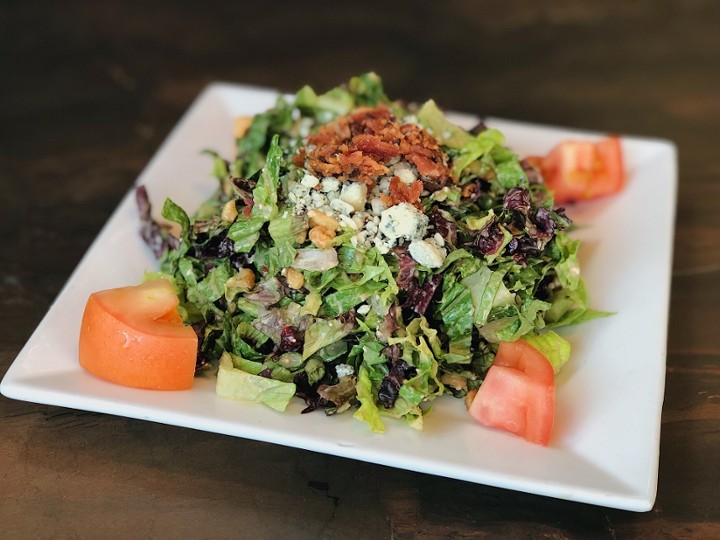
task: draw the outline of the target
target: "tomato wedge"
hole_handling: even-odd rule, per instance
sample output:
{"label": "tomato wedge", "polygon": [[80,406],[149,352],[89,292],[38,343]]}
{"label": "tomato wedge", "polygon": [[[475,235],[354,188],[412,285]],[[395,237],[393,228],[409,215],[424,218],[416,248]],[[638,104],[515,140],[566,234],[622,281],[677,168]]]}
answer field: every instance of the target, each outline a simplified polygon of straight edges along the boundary
{"label": "tomato wedge", "polygon": [[560,204],[610,195],[621,190],[626,181],[620,137],[608,137],[598,142],[584,141],[565,141],[554,147],[546,157],[536,158],[529,158],[530,162],[538,166],[549,189],[554,192],[555,202]]}
{"label": "tomato wedge", "polygon": [[179,302],[171,284],[166,280],[160,279],[140,285],[107,290],[91,294],[87,302],[82,321],[79,343],[79,361],[81,366],[94,375],[117,384],[138,388],[162,390],[181,390],[190,388],[194,378],[198,341],[193,328],[184,325],[177,308]]}
{"label": "tomato wedge", "polygon": [[523,340],[501,343],[496,356],[468,411],[471,416],[483,425],[508,431],[523,437],[528,441],[545,446],[549,445],[554,419],[555,391],[554,371],[551,364],[540,352]]}

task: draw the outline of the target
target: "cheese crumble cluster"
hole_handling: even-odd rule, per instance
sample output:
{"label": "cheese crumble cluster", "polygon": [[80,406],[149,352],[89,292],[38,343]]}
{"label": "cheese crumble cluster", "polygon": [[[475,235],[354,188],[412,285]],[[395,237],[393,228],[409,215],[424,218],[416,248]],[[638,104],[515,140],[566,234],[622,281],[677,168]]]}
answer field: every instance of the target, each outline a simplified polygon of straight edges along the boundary
{"label": "cheese crumble cluster", "polygon": [[293,212],[299,216],[313,209],[318,210],[336,219],[346,231],[354,233],[350,240],[352,245],[362,250],[375,246],[381,254],[387,254],[394,246],[409,242],[409,254],[420,264],[428,268],[439,268],[447,255],[442,235],[430,231],[429,218],[413,205],[405,202],[388,206],[387,202],[391,177],[396,176],[409,185],[416,181],[416,174],[410,164],[399,162],[390,167],[390,176],[383,177],[370,193],[366,184],[352,181],[341,182],[333,177],[319,178],[307,172],[299,182],[289,182],[288,200],[293,206]]}

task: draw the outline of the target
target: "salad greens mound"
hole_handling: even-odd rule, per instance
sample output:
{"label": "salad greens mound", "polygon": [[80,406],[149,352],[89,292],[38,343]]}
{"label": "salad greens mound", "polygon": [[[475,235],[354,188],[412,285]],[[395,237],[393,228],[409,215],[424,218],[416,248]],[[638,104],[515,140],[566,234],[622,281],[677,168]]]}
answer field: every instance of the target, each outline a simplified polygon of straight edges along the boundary
{"label": "salad greens mound", "polygon": [[163,217],[179,226],[173,231],[152,219],[147,194],[142,186],[137,193],[143,237],[161,262],[161,275],[171,280],[177,290],[182,317],[199,334],[198,370],[218,367],[217,391],[220,396],[260,402],[283,411],[295,395],[306,402],[305,412],[321,409],[328,415],[349,411],[376,431],[384,431],[383,417],[403,418],[412,426],[420,429],[432,399],[443,394],[464,397],[480,386],[500,342],[526,338],[544,351],[556,369],[569,357],[569,344],[550,329],[603,315],[589,307],[577,260],[578,242],[566,234],[571,221],[557,208],[538,171],[507,148],[501,133],[480,123],[469,132],[450,122],[432,100],[420,105],[389,101],[378,76],[369,72],[321,95],[305,86],[292,98],[280,97],[273,109],[238,121],[237,156],[231,161],[209,151],[220,188],[192,217],[168,198],[162,210]]}

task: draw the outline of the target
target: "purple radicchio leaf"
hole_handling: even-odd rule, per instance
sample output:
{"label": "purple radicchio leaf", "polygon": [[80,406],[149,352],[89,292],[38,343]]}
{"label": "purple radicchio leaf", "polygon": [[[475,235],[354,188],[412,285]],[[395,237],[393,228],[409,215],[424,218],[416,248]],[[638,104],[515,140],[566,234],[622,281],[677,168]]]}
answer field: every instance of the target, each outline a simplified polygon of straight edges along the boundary
{"label": "purple radicchio leaf", "polygon": [[203,260],[210,259],[230,259],[230,265],[236,270],[250,267],[250,253],[235,253],[235,243],[231,239],[227,237],[227,230],[222,230],[215,235],[202,242],[196,241],[192,248],[191,255],[197,259]]}
{"label": "purple radicchio leaf", "polygon": [[342,323],[343,327],[342,326],[343,331],[349,332],[357,326],[356,317],[356,311],[353,307],[350,310],[344,313],[339,315],[338,320]]}
{"label": "purple radicchio leaf", "polygon": [[383,380],[378,391],[378,399],[386,409],[392,408],[397,398],[398,392],[404,381],[413,378],[417,373],[417,369],[403,360],[394,361],[388,374]]}
{"label": "purple radicchio leaf", "polygon": [[378,327],[378,332],[386,338],[390,338],[396,330],[400,328],[398,318],[401,313],[400,307],[394,304],[389,307],[388,312],[381,323]]}
{"label": "purple radicchio leaf", "polygon": [[152,207],[145,186],[141,186],[136,187],[135,195],[141,223],[140,234],[143,239],[157,259],[160,259],[164,253],[168,248],[175,249],[178,247],[179,243],[175,238],[168,234],[162,228],[152,217],[151,213]]}
{"label": "purple radicchio leaf", "polygon": [[249,259],[250,255],[247,253],[236,253],[234,247],[234,241],[227,237],[227,229],[221,228],[220,220],[214,219],[197,223],[193,226],[196,234],[195,241],[188,254],[191,256],[200,260],[228,258],[232,267],[238,270],[241,268],[249,266]]}
{"label": "purple radicchio leaf", "polygon": [[555,221],[553,219],[550,211],[543,207],[539,207],[534,213],[531,219],[537,231],[537,235],[541,237],[551,237],[555,231],[556,225]]}
{"label": "purple radicchio leaf", "polygon": [[543,178],[540,172],[537,167],[536,167],[526,159],[520,160],[520,164],[527,177],[529,184],[543,184],[544,182]]}
{"label": "purple radicchio leaf", "polygon": [[436,231],[442,236],[446,243],[455,248],[457,241],[457,227],[454,221],[448,218],[446,214],[435,205],[431,210],[430,215],[430,219],[434,226]]}
{"label": "purple radicchio leaf", "polygon": [[282,297],[281,289],[281,285],[277,278],[273,277],[255,286],[255,288],[245,297],[249,301],[267,307],[272,305],[280,301]]}
{"label": "purple radicchio leaf", "polygon": [[281,308],[273,307],[267,308],[261,303],[257,303],[258,307],[258,314],[255,320],[250,324],[255,328],[270,338],[279,348],[282,338],[282,332],[283,328],[290,326],[296,329],[303,337],[309,323],[312,319],[311,315],[302,314],[297,311],[289,309],[286,307]]}
{"label": "purple radicchio leaf", "polygon": [[407,297],[404,306],[412,310],[420,316],[424,315],[435,293],[442,281],[442,275],[437,274],[427,281],[420,287],[415,280],[412,282],[407,290]]}
{"label": "purple radicchio leaf", "polygon": [[506,248],[507,253],[512,256],[517,263],[523,266],[527,265],[527,257],[529,256],[536,257],[540,255],[541,251],[534,239],[527,236],[522,236],[511,239]]}
{"label": "purple radicchio leaf", "polygon": [[410,256],[407,246],[405,245],[393,248],[393,252],[397,258],[399,267],[398,274],[396,278],[396,282],[399,288],[402,290],[410,286],[415,279],[415,273],[417,265],[416,261]]}
{"label": "purple radicchio leaf", "polygon": [[219,216],[214,216],[207,220],[199,220],[194,222],[192,228],[194,233],[207,233],[208,237],[214,231],[221,225],[221,220]]}
{"label": "purple radicchio leaf", "polygon": [[554,210],[555,218],[556,225],[558,229],[562,230],[571,225],[574,222],[566,215],[566,211],[564,207],[559,207]]}
{"label": "purple radicchio leaf", "polygon": [[476,248],[483,255],[493,255],[497,252],[503,243],[504,237],[503,233],[498,224],[495,220],[492,220],[483,227],[476,235],[470,244]]}
{"label": "purple radicchio leaf", "polygon": [[477,135],[484,131],[488,129],[486,125],[483,120],[481,120],[470,130],[470,134],[475,135]]}
{"label": "purple radicchio leaf", "polygon": [[252,178],[248,179],[240,177],[232,177],[231,181],[235,190],[235,191],[239,193],[243,191],[247,191],[252,192],[258,183]]}
{"label": "purple radicchio leaf", "polygon": [[390,345],[382,349],[381,353],[389,358],[392,362],[396,362],[400,357],[401,350],[398,344],[393,344],[395,345]]}
{"label": "purple radicchio leaf", "polygon": [[231,180],[233,188],[238,199],[242,201],[243,204],[248,210],[253,207],[254,201],[252,193],[257,184],[254,180],[237,177],[233,177]]}
{"label": "purple radicchio leaf", "polygon": [[317,388],[312,386],[309,382],[307,374],[305,371],[301,371],[293,377],[293,382],[296,386],[296,390],[295,395],[304,400],[307,406],[301,412],[301,414],[305,414],[311,412],[326,404],[326,400],[317,393]]}
{"label": "purple radicchio leaf", "polygon": [[201,321],[195,323],[191,326],[198,339],[198,346],[197,350],[195,371],[197,372],[205,367],[209,364],[209,360],[205,354],[202,346],[205,340],[207,323],[205,321]]}
{"label": "purple radicchio leaf", "polygon": [[505,208],[519,212],[523,214],[527,214],[530,208],[530,197],[529,192],[527,189],[519,187],[515,187],[508,190],[504,197],[503,204]]}
{"label": "purple radicchio leaf", "polygon": [[234,242],[229,238],[227,238],[227,230],[222,230],[216,234],[211,236],[204,232],[198,233],[190,255],[200,260],[232,257],[234,254]]}

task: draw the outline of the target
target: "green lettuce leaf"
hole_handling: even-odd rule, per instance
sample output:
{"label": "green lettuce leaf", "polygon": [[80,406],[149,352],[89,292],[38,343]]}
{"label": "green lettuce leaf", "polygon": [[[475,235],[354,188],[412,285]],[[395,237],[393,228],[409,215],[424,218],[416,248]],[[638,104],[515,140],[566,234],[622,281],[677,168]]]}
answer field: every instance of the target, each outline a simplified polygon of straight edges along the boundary
{"label": "green lettuce leaf", "polygon": [[375,402],[375,394],[370,377],[368,368],[364,365],[360,367],[356,388],[357,397],[360,402],[360,408],[354,413],[353,417],[367,423],[372,431],[382,433],[386,429],[380,417],[380,411]]}
{"label": "green lettuce leaf", "polygon": [[550,331],[540,334],[528,334],[522,338],[540,352],[550,363],[553,367],[554,372],[557,374],[561,369],[569,360],[571,352],[571,346],[569,342],[555,332]]}
{"label": "green lettuce leaf", "polygon": [[490,343],[498,343],[504,341],[514,341],[530,332],[544,328],[544,321],[537,314],[548,309],[550,304],[534,298],[527,298],[519,308],[514,304],[505,306],[494,310],[490,321],[479,329],[480,335]]}
{"label": "green lettuce leaf", "polygon": [[239,253],[245,253],[250,252],[257,243],[260,237],[260,230],[267,221],[262,217],[256,216],[252,216],[246,219],[239,217],[230,227],[226,236],[234,242],[234,250]]}
{"label": "green lettuce leaf", "polygon": [[350,329],[345,327],[341,321],[334,319],[318,319],[306,329],[304,338],[303,359],[309,358],[310,356],[324,347],[338,341],[350,333]]}
{"label": "green lettuce leaf", "polygon": [[494,148],[504,143],[504,137],[497,129],[488,129],[481,132],[474,138],[461,147],[458,157],[453,160],[453,174],[457,179],[463,170],[472,163],[484,156],[489,155]]}
{"label": "green lettuce leaf", "polygon": [[262,168],[265,156],[262,151],[265,146],[272,119],[271,113],[267,112],[256,115],[247,131],[243,137],[237,140],[237,159],[233,166],[233,173],[237,176],[246,178],[250,177]]}
{"label": "green lettuce leaf", "polygon": [[580,278],[580,267],[577,254],[580,243],[578,240],[573,240],[566,234],[560,233],[555,236],[555,242],[560,251],[561,261],[555,265],[555,270],[561,284],[565,289],[575,290],[578,286]]}
{"label": "green lettuce leaf", "polygon": [[545,313],[545,320],[548,328],[554,328],[586,322],[595,319],[613,315],[613,313],[600,311],[589,308],[589,300],[585,284],[583,280],[579,279],[577,287],[573,289],[562,288],[555,292],[550,300],[551,305]]}
{"label": "green lettuce leaf", "polygon": [[470,290],[474,308],[474,324],[482,326],[487,322],[490,312],[493,307],[506,305],[514,303],[515,295],[509,291],[503,282],[505,272],[500,270],[493,271],[488,266],[483,266],[480,270],[462,280],[462,284]]}
{"label": "green lettuce leaf", "polygon": [[181,238],[187,243],[191,227],[190,220],[186,212],[178,205],[168,198],[167,198],[164,203],[161,213],[162,216],[168,220],[176,223],[180,225],[182,232]]}
{"label": "green lettuce leaf", "polygon": [[317,95],[311,87],[305,86],[296,93],[295,100],[295,106],[307,114],[315,116],[319,118],[328,120],[331,118],[325,118],[319,113],[323,111],[330,112],[335,116],[348,114],[354,105],[354,100],[352,95],[345,89],[338,87],[332,89],[324,94]]}
{"label": "green lettuce leaf", "polygon": [[502,157],[498,156],[493,151],[493,158],[496,164],[495,169],[495,182],[501,186],[505,191],[518,186],[522,186],[527,184],[527,176],[515,154],[510,153],[504,147],[495,147],[503,151]]}
{"label": "green lettuce leaf", "polygon": [[307,375],[309,384],[313,385],[319,382],[324,376],[326,371],[325,366],[322,360],[317,358],[310,358],[307,362],[304,369]]}
{"label": "green lettuce leaf", "polygon": [[353,78],[349,81],[348,88],[354,99],[356,106],[369,106],[373,107],[383,103],[389,103],[389,98],[385,95],[381,78],[373,72],[369,72]]}
{"label": "green lettuce leaf", "polygon": [[265,163],[256,186],[253,190],[253,206],[251,211],[251,215],[268,221],[276,215],[278,210],[277,204],[280,169],[280,163],[283,153],[282,149],[279,145],[279,138],[276,134],[272,139]]}
{"label": "green lettuce leaf", "polygon": [[376,281],[370,281],[355,287],[348,287],[326,295],[323,301],[322,315],[327,317],[334,318],[356,306],[364,302],[375,293],[385,289],[387,285],[385,283]]}
{"label": "green lettuce leaf", "polygon": [[224,353],[221,358],[217,376],[216,389],[217,395],[223,398],[235,400],[259,402],[281,412],[285,411],[296,390],[295,384],[281,381],[252,374],[235,367],[230,353]]}
{"label": "green lettuce leaf", "polygon": [[417,113],[417,117],[420,123],[433,134],[440,144],[456,149],[460,149],[464,147],[473,140],[473,136],[463,129],[449,121],[433,100],[428,100]]}
{"label": "green lettuce leaf", "polygon": [[[276,134],[272,139],[265,164],[262,169],[256,186],[253,191],[253,203],[250,218],[238,217],[228,230],[227,235],[234,243],[235,252],[242,253],[250,252],[257,243],[260,237],[260,232],[264,224],[276,217],[278,210],[277,202],[278,196],[280,161],[282,157],[282,149],[279,145],[279,139]],[[277,224],[274,230],[279,231],[284,228]]]}
{"label": "green lettuce leaf", "polygon": [[201,311],[206,319],[211,311],[222,317],[222,312],[214,304],[214,302],[225,296],[225,283],[234,273],[227,259],[214,268],[200,281],[197,280],[195,267],[187,258],[181,261],[180,267],[187,284],[186,296],[188,301]]}
{"label": "green lettuce leaf", "polygon": [[439,365],[436,357],[442,354],[436,330],[430,327],[425,317],[418,317],[409,323],[405,330],[405,336],[388,338],[388,343],[392,345],[396,344],[401,346],[403,351],[402,359],[417,369],[417,375],[404,383],[412,386],[423,393],[428,399],[443,393],[444,386],[438,378]]}
{"label": "green lettuce leaf", "polygon": [[442,297],[435,313],[442,321],[442,329],[448,337],[448,352],[443,358],[446,363],[468,363],[472,357],[471,350],[474,308],[471,294],[469,289],[458,281],[454,274],[446,273],[443,279],[443,288]]}

